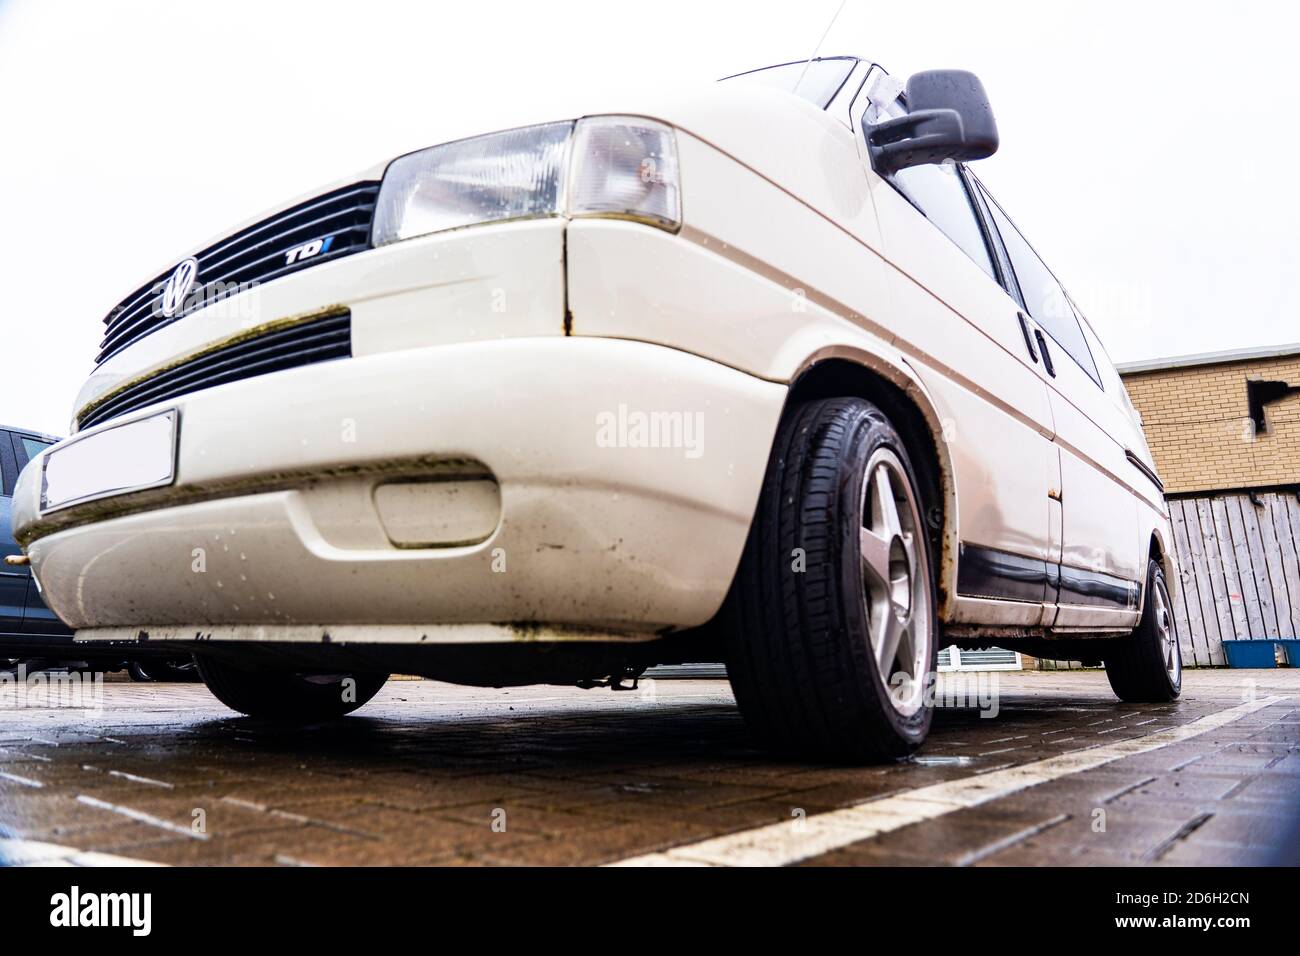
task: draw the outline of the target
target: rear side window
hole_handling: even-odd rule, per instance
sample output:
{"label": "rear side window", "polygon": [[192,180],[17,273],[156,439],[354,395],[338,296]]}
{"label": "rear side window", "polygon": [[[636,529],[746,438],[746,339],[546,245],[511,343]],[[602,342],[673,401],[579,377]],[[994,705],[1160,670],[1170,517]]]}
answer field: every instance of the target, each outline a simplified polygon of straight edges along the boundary
{"label": "rear side window", "polygon": [[1077,304],[1074,304],[1075,311],[1078,316],[1090,350],[1101,376],[1103,389],[1120,408],[1127,415],[1135,421],[1140,417],[1132,404],[1122,380],[1103,344]]}
{"label": "rear side window", "polygon": [[935,165],[921,165],[898,171],[892,177],[893,183],[905,197],[984,271],[996,281],[997,277],[985,238],[969,194],[957,167],[949,163]]}
{"label": "rear side window", "polygon": [[985,192],[987,204],[1012,266],[1025,308],[1042,329],[1100,386],[1101,379],[1070,301],[1053,275],[1016,227],[1009,220],[996,202]]}

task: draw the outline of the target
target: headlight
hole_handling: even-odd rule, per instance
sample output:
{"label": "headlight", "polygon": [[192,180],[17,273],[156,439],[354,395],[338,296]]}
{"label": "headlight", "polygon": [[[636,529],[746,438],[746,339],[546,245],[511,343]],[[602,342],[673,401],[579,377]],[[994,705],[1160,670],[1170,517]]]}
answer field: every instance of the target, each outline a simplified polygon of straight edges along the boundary
{"label": "headlight", "polygon": [[511,130],[440,145],[404,156],[389,164],[379,194],[373,233],[373,244],[379,246],[399,240],[483,222],[555,215],[562,199],[564,162],[573,124],[568,122]]}
{"label": "headlight", "polygon": [[385,173],[377,204],[372,239],[375,246],[473,224],[553,216],[625,218],[676,230],[681,222],[678,165],[673,131],[665,125],[637,118],[607,116],[510,130],[433,147],[395,159]]}

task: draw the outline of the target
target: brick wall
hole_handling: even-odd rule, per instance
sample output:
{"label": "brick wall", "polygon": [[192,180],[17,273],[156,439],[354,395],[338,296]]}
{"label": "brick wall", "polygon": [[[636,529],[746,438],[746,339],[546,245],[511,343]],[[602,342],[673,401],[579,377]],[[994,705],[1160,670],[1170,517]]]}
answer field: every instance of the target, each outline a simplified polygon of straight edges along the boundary
{"label": "brick wall", "polygon": [[1127,373],[1122,376],[1133,402],[1143,417],[1144,428],[1155,462],[1169,494],[1300,484],[1300,393],[1266,406],[1267,431],[1255,434],[1248,410],[1246,383],[1249,379],[1277,380],[1300,385],[1300,354],[1222,364]]}

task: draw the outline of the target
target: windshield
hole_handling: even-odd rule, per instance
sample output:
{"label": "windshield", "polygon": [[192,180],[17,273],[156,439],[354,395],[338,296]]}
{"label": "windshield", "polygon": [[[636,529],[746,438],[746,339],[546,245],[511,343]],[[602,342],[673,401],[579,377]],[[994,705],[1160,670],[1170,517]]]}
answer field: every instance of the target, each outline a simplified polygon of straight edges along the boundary
{"label": "windshield", "polygon": [[724,81],[746,81],[774,87],[793,93],[813,103],[820,108],[826,108],[839,90],[858,61],[850,56],[797,62],[764,68],[724,78]]}

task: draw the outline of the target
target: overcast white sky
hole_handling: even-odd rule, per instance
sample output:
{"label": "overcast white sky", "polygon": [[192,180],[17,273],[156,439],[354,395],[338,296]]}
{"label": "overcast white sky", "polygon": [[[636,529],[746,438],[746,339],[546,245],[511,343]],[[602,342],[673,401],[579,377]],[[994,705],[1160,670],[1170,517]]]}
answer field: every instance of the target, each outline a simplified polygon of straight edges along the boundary
{"label": "overcast white sky", "polygon": [[[840,0],[657,0],[653,3],[549,2],[99,2],[67,0],[0,0],[0,422],[63,434],[111,305],[180,254],[262,209],[405,151],[438,141],[446,129],[491,131],[493,114],[590,91],[610,92],[714,77],[811,54]],[[1292,3],[1239,0],[1233,3],[1113,2],[848,2],[821,52],[869,55],[897,75],[939,66],[972,69],[985,80],[1001,130],[1001,151],[977,170],[1085,308],[1116,361],[1300,341],[1300,195],[1294,165],[1300,142],[1300,84],[1295,77],[1300,20]]]}

